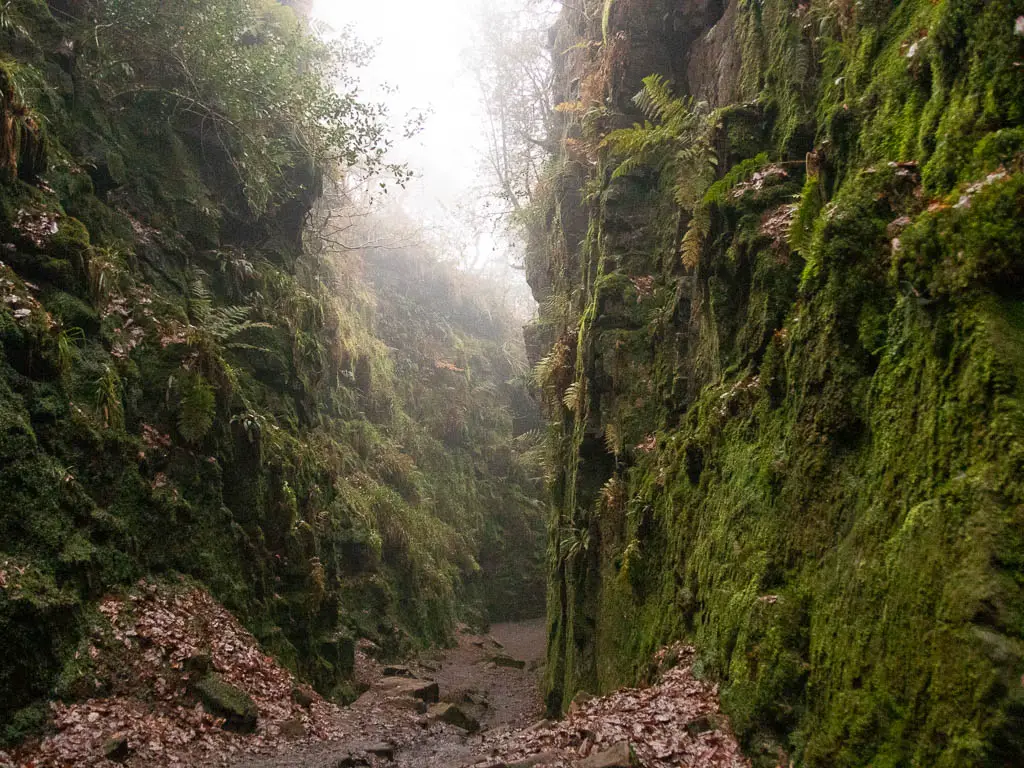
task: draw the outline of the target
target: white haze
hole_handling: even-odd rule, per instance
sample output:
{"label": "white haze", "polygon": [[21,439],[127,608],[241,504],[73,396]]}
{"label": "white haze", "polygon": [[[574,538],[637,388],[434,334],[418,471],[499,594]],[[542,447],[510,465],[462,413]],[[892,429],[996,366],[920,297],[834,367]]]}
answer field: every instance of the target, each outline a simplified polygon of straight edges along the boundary
{"label": "white haze", "polygon": [[[474,76],[467,66],[467,50],[475,33],[480,4],[497,0],[316,0],[314,16],[336,30],[351,24],[360,38],[377,46],[373,62],[361,74],[365,97],[388,105],[397,131],[393,160],[408,163],[416,175],[404,191],[393,190],[406,214],[424,224],[438,242],[448,243],[444,257],[457,258],[463,266],[493,275],[505,283],[521,312],[529,296],[522,272],[508,267],[514,258],[515,244],[507,242],[499,228],[479,224],[481,209],[487,183],[482,171],[485,148],[484,116]],[[406,118],[422,110],[430,113],[423,130],[411,139],[401,139],[401,127]],[[465,222],[475,217],[478,223],[473,227]]]}

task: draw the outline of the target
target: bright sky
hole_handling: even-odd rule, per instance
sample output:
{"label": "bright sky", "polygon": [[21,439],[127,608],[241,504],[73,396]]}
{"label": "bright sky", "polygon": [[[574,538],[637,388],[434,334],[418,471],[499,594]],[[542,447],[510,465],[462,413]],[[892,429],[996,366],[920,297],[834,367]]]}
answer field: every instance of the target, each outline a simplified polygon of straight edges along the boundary
{"label": "bright sky", "polygon": [[[483,139],[479,99],[472,75],[465,65],[465,50],[474,33],[476,10],[484,0],[316,0],[313,15],[336,29],[352,23],[361,39],[377,44],[377,55],[372,65],[363,73],[368,95],[389,105],[398,128],[412,110],[432,110],[424,131],[396,148],[395,159],[408,162],[419,175],[406,196],[407,204],[429,218],[437,215],[439,205],[451,207],[472,194],[479,181]],[[398,89],[393,94],[381,91],[383,83]]]}
{"label": "bright sky", "polygon": [[[397,135],[393,160],[408,163],[416,175],[405,191],[395,190],[389,196],[399,200],[403,209],[438,235],[450,257],[455,251],[452,241],[461,241],[465,257],[503,284],[506,299],[524,320],[533,314],[536,307],[522,271],[512,268],[513,249],[501,232],[488,227],[474,236],[472,226],[462,226],[458,208],[480,210],[481,190],[489,185],[482,169],[485,150],[484,115],[475,78],[467,65],[468,49],[477,31],[482,8],[499,6],[508,0],[315,0],[314,16],[336,30],[352,24],[359,38],[377,46],[374,62],[361,74],[367,98],[388,104]],[[430,110],[424,130],[408,141],[401,138],[401,128],[409,114]]]}

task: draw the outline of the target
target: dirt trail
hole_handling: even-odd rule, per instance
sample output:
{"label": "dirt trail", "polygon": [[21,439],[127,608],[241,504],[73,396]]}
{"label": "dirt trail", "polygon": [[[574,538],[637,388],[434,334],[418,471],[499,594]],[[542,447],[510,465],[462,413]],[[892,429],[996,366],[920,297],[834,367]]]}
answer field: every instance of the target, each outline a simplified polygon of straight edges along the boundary
{"label": "dirt trail", "polygon": [[[542,716],[539,686],[540,667],[545,649],[545,621],[541,620],[494,625],[489,635],[459,634],[457,647],[427,653],[403,667],[388,669],[360,654],[357,673],[370,688],[359,700],[339,714],[333,730],[342,737],[328,742],[311,739],[299,739],[286,746],[268,747],[266,755],[248,754],[230,763],[233,768],[334,768],[387,765],[397,768],[454,767],[469,761],[483,747],[486,736],[535,723]],[[480,730],[472,733],[425,712],[426,703],[417,700],[412,690],[429,681],[437,682],[440,701],[452,703],[479,723]],[[385,676],[384,671],[407,672],[415,679],[404,674]],[[522,663],[522,668],[495,663],[496,657],[505,664]]]}
{"label": "dirt trail", "polygon": [[[694,649],[679,643],[662,649],[651,661],[650,686],[575,702],[565,718],[556,722],[541,720],[540,674],[546,634],[544,620],[493,626],[490,636],[460,632],[456,648],[429,652],[400,666],[386,667],[372,657],[373,645],[363,640],[356,651],[356,678],[367,690],[351,707],[338,707],[303,685],[266,653],[230,613],[200,589],[142,584],[134,594],[105,600],[100,610],[109,620],[106,631],[93,637],[89,650],[97,680],[107,680],[108,696],[53,705],[53,721],[47,734],[20,747],[12,758],[0,753],[0,768],[185,768],[215,766],[238,768],[510,768],[541,765],[551,768],[625,768],[750,768],[719,708],[716,685],[693,675]],[[228,730],[228,716],[243,717],[250,711],[256,731]],[[200,684],[234,692],[233,698],[196,699]],[[239,698],[250,703],[244,710],[228,710]],[[220,716],[206,710],[207,705],[219,707]]]}

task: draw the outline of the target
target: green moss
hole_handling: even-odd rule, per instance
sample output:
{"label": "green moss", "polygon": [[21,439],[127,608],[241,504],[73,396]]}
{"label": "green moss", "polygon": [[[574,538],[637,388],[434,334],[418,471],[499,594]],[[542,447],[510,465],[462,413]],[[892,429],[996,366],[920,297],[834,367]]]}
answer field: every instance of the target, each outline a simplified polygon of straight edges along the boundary
{"label": "green moss", "polygon": [[195,686],[195,692],[209,713],[225,719],[224,729],[247,733],[255,730],[258,717],[258,710],[252,698],[238,688],[227,683],[216,674],[210,673],[201,679]]}
{"label": "green moss", "polygon": [[[646,677],[650,655],[660,644],[686,636],[701,650],[697,670],[720,680],[723,704],[756,764],[777,765],[781,747],[797,765],[813,766],[998,766],[1020,762],[1024,641],[1021,534],[1024,325],[1021,307],[1021,79],[1008,77],[1022,45],[1012,32],[1020,7],[1005,2],[867,3],[845,17],[839,4],[769,2],[741,4],[736,33],[743,50],[743,88],[759,93],[766,125],[721,134],[719,176],[704,198],[711,220],[692,272],[664,258],[665,245],[653,234],[678,226],[678,210],[654,204],[622,211],[643,193],[607,196],[587,211],[592,235],[575,255],[582,265],[576,385],[588,402],[574,417],[556,410],[558,475],[553,494],[548,708],[563,709],[578,688],[607,690]],[[663,312],[636,316],[627,278],[652,275],[651,297],[671,296]],[[566,529],[587,543],[586,557],[558,558]],[[748,182],[775,157],[791,176],[755,185]],[[796,202],[788,237],[770,237],[775,218]],[[621,482],[622,509],[609,509],[598,490]],[[598,446],[610,434],[611,461]]]}

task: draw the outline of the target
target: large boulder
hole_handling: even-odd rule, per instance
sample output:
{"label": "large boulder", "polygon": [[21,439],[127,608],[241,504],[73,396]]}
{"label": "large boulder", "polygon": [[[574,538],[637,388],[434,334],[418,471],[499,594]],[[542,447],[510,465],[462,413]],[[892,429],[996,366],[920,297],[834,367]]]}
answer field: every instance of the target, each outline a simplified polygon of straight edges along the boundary
{"label": "large boulder", "polygon": [[194,690],[206,710],[211,714],[224,720],[224,729],[249,734],[255,730],[258,719],[258,710],[255,703],[250,696],[238,688],[228,683],[215,673],[210,673],[204,677],[194,686]]}

